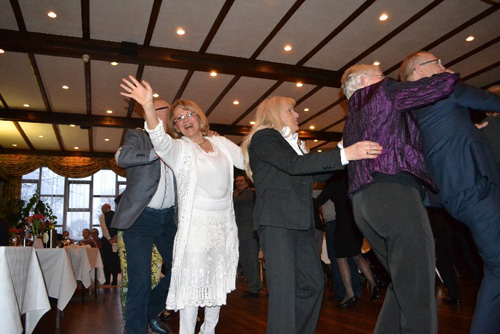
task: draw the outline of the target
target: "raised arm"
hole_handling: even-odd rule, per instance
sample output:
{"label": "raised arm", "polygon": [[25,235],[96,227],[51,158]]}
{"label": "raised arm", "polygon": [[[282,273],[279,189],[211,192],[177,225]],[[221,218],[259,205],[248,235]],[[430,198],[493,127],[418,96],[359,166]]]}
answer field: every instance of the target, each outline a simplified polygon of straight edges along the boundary
{"label": "raised arm", "polygon": [[149,129],[154,129],[158,126],[159,122],[158,118],[154,110],[153,103],[153,91],[150,85],[144,80],[142,80],[142,84],[133,77],[134,76],[129,75],[129,80],[122,78],[123,83],[120,85],[125,92],[120,92],[120,94],[127,97],[132,98],[138,102],[142,106],[144,110],[144,114],[143,116]]}

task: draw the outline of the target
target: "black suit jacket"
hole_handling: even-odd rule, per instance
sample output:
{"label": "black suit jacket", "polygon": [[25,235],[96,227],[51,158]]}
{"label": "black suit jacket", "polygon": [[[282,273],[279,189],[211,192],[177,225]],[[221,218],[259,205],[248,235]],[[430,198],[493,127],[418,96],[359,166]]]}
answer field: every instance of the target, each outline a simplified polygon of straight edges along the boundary
{"label": "black suit jacket", "polygon": [[254,211],[254,230],[261,226],[272,226],[300,230],[308,230],[314,222],[312,197],[313,183],[317,181],[325,181],[330,176],[332,171],[343,168],[339,150],[318,154],[298,155],[278,131],[271,129],[264,129],[256,132],[252,137],[248,152],[250,165],[256,190],[256,201]]}

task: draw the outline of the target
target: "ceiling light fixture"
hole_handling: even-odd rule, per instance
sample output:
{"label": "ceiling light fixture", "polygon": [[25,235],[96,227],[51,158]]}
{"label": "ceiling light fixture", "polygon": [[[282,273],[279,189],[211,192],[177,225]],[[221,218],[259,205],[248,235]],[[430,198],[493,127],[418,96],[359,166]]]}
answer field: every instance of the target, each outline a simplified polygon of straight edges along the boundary
{"label": "ceiling light fixture", "polygon": [[309,128],[309,129],[314,130],[315,128],[315,126],[314,125],[310,125]]}
{"label": "ceiling light fixture", "polygon": [[292,50],[292,46],[288,44],[284,46],[284,51],[287,51],[288,52]]}
{"label": "ceiling light fixture", "polygon": [[118,64],[118,62],[111,62],[110,64],[113,66],[117,66]]}
{"label": "ceiling light fixture", "polygon": [[53,19],[57,18],[57,14],[55,12],[51,11],[47,13],[48,17],[49,17]]}
{"label": "ceiling light fixture", "polygon": [[312,141],[317,142],[318,142],[318,139],[315,139]]}
{"label": "ceiling light fixture", "polygon": [[0,54],[4,54],[5,52],[5,50],[4,49],[0,49]]}
{"label": "ceiling light fixture", "polygon": [[299,82],[295,84],[297,85],[296,86],[300,88],[301,87],[303,86],[303,83]]}
{"label": "ceiling light fixture", "polygon": [[107,110],[106,113],[111,114],[114,112],[111,110]]}
{"label": "ceiling light fixture", "polygon": [[62,88],[63,89],[67,90],[68,88],[69,90],[69,86],[65,85],[63,85]]}
{"label": "ceiling light fixture", "polygon": [[217,72],[215,71],[211,71],[210,74],[210,76],[215,77],[217,76]]}
{"label": "ceiling light fixture", "polygon": [[471,42],[471,41],[475,40],[475,37],[471,35],[467,37],[466,40],[467,42]]}
{"label": "ceiling light fixture", "polygon": [[309,111],[309,108],[304,108],[305,113],[306,112]]}
{"label": "ceiling light fixture", "polygon": [[12,144],[13,147],[17,147],[19,145],[15,144]]}
{"label": "ceiling light fixture", "polygon": [[378,66],[380,65],[380,62],[379,61],[375,61],[374,60],[373,65]]}
{"label": "ceiling light fixture", "polygon": [[41,138],[45,137],[42,135],[37,136],[40,138]]}
{"label": "ceiling light fixture", "polygon": [[75,146],[74,149],[77,150],[80,148],[77,146]]}
{"label": "ceiling light fixture", "polygon": [[159,96],[159,94],[158,93],[154,93],[153,96],[154,98],[158,98]]}
{"label": "ceiling light fixture", "polygon": [[111,140],[108,138],[103,139],[107,142],[109,142]]}
{"label": "ceiling light fixture", "polygon": [[386,21],[389,17],[387,13],[384,13],[380,15],[379,20],[382,21]]}
{"label": "ceiling light fixture", "polygon": [[252,125],[255,125],[257,123],[254,121],[250,121],[251,126]]}
{"label": "ceiling light fixture", "polygon": [[177,34],[182,36],[183,35],[185,34],[185,30],[184,29],[179,27],[176,32],[177,32]]}
{"label": "ceiling light fixture", "polygon": [[75,127],[75,124],[70,124],[70,127]]}
{"label": "ceiling light fixture", "polygon": [[23,104],[23,106],[27,108],[31,106],[28,104]]}
{"label": "ceiling light fixture", "polygon": [[233,103],[234,105],[238,105],[240,102],[238,100],[234,100]]}
{"label": "ceiling light fixture", "polygon": [[323,150],[318,150],[318,153],[321,153],[322,151]]}

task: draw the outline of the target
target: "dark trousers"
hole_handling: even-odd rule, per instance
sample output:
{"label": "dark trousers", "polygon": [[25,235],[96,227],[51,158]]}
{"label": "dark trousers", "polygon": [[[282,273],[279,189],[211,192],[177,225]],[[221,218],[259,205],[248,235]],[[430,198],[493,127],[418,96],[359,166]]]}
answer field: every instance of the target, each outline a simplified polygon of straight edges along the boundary
{"label": "dark trousers", "polygon": [[320,260],[316,250],[314,238],[314,227],[306,231],[302,231],[269,226],[261,226],[258,231],[260,243],[266,260],[266,281],[269,293],[268,310],[267,334],[285,333],[290,334],[311,334],[315,333],[321,307],[324,284],[323,272]]}
{"label": "dark trousers", "polygon": [[105,278],[106,282],[109,283],[116,284],[118,275],[121,271],[120,266],[120,262],[119,257],[117,252],[113,252],[112,245],[105,237],[102,237],[101,240],[102,247],[101,245],[100,251],[103,262]]}
{"label": "dark trousers", "polygon": [[392,281],[388,288],[382,309],[375,328],[374,333],[379,334],[395,333],[430,334],[437,334],[437,318],[435,296],[435,258],[433,237],[426,211],[422,203],[419,192],[415,188],[397,183],[379,182],[371,185],[353,196],[353,204],[355,220],[360,230],[367,239],[378,258],[391,276]]}
{"label": "dark trousers", "polygon": [[151,289],[151,264],[153,244],[155,245],[169,269],[172,265],[172,255],[174,238],[177,230],[174,219],[174,209],[157,210],[146,208],[132,226],[124,232],[123,236],[126,249],[127,261],[128,288],[126,306],[126,318],[125,325],[127,334],[144,334],[148,332],[148,320],[157,316],[165,307],[166,299],[170,282],[170,270],[152,291]]}
{"label": "dark trousers", "polygon": [[[327,249],[328,257],[330,259],[331,265],[334,288],[338,297],[342,299],[344,298],[346,293],[345,289],[340,273],[338,265],[336,260],[335,249],[334,234],[335,236],[335,227],[336,221],[335,220],[331,221],[327,221],[325,224],[325,237]],[[351,279],[354,293],[357,298],[361,298],[361,292],[362,292],[360,280],[360,276],[358,272],[358,268],[356,264],[352,258],[347,258],[351,274]]]}
{"label": "dark trousers", "polygon": [[490,183],[484,178],[477,182],[475,187],[462,192],[453,198],[443,202],[444,206],[453,217],[467,225],[476,244],[484,263],[484,277],[477,297],[476,308],[470,334],[489,334],[498,333],[500,326],[500,185]]}
{"label": "dark trousers", "polygon": [[239,240],[239,258],[241,265],[243,269],[243,273],[247,281],[248,285],[248,291],[255,293],[259,292],[262,288],[262,287],[259,275],[259,261],[258,259],[259,247],[257,239],[248,239],[244,240]]}

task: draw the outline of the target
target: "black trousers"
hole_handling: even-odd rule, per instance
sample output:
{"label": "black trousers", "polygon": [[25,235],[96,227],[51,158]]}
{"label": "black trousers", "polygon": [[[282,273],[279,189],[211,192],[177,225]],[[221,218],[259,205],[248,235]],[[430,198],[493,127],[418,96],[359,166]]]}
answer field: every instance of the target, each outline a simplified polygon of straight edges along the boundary
{"label": "black trousers", "polygon": [[364,235],[382,264],[391,276],[392,281],[388,288],[382,309],[373,333],[380,334],[394,333],[437,334],[437,318],[435,296],[435,258],[433,237],[429,221],[418,190],[410,186],[388,182],[378,182],[367,187],[353,196],[353,203],[355,220],[360,230]]}
{"label": "black trousers", "polygon": [[265,257],[266,265],[266,281],[269,295],[268,308],[267,334],[276,334],[280,333],[293,334],[315,334],[321,306],[324,287],[324,278],[320,259],[315,246],[313,227],[308,230],[295,230],[270,226],[261,226],[258,231],[260,243]]}

